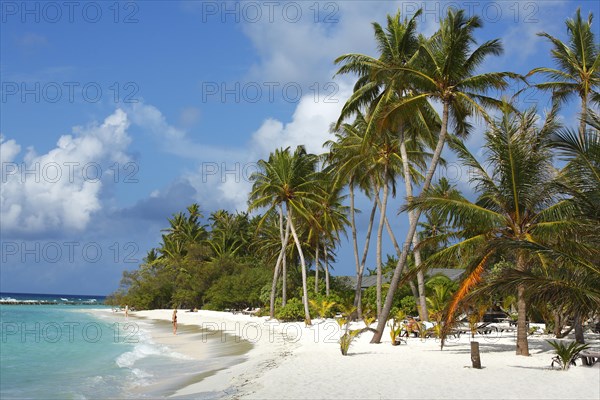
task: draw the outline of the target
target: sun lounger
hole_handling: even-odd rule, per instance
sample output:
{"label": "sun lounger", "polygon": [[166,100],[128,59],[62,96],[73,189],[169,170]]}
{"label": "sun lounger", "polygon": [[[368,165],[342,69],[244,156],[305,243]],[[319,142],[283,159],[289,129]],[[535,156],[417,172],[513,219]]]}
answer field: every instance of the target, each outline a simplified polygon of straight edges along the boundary
{"label": "sun lounger", "polygon": [[[497,332],[498,330],[499,329],[494,326],[489,326],[493,323],[491,322],[485,322],[480,324],[475,328],[475,332],[481,335]],[[472,332],[471,327],[466,327],[462,326],[464,327],[458,327],[455,329],[459,332],[459,336],[461,334],[471,334]]]}
{"label": "sun lounger", "polygon": [[256,315],[259,311],[260,313],[260,308],[252,309],[248,308],[244,310],[243,309],[242,313],[248,315],[252,315],[250,316]]}
{"label": "sun lounger", "polygon": [[600,351],[592,351],[584,350],[579,353],[579,357],[582,361],[584,365],[588,366],[592,366],[597,363],[600,363]]}

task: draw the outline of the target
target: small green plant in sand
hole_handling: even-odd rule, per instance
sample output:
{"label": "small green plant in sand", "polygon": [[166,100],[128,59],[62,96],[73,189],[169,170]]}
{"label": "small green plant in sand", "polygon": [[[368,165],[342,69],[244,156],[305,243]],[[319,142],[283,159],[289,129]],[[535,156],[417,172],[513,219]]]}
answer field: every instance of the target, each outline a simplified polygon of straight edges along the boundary
{"label": "small green plant in sand", "polygon": [[568,370],[571,365],[576,365],[575,361],[581,351],[585,349],[589,348],[589,344],[581,344],[574,341],[567,344],[564,342],[551,341],[547,340],[547,341],[555,350],[556,355],[553,359],[551,366],[552,368],[556,362],[562,370]]}
{"label": "small green plant in sand", "polygon": [[399,338],[401,334],[403,327],[403,321],[406,316],[405,312],[403,310],[399,310],[394,316],[393,318],[388,321],[388,325],[390,329],[390,334],[391,342],[393,346],[400,345],[401,341]]}
{"label": "small green plant in sand", "polygon": [[357,308],[352,305],[348,305],[346,306],[342,306],[342,318],[337,319],[341,329],[345,329],[344,334],[340,337],[339,341],[341,353],[345,356],[348,355],[348,351],[354,339],[355,339],[361,334],[367,331],[375,332],[375,330],[367,326],[367,327],[360,329],[350,329],[351,317],[355,312]]}
{"label": "small green plant in sand", "polygon": [[353,340],[361,334],[363,330],[361,329],[358,329],[354,330],[347,330],[342,336],[339,341],[340,345],[341,352],[344,356],[348,355],[348,351],[351,344]]}
{"label": "small green plant in sand", "polygon": [[531,328],[530,326],[528,333],[530,334],[528,335],[533,335],[537,333],[540,329],[538,326],[533,326]]}

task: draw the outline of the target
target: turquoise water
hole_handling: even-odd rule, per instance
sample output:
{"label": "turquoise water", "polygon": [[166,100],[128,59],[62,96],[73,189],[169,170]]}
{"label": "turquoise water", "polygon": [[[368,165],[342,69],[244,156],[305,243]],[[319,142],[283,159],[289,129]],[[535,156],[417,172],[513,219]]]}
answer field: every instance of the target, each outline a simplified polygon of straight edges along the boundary
{"label": "turquoise water", "polygon": [[215,360],[199,361],[173,351],[169,347],[155,343],[150,336],[151,332],[169,332],[169,325],[131,318],[126,320],[122,314],[112,314],[109,307],[103,312],[92,312],[91,306],[59,305],[12,305],[0,304],[1,337],[0,342],[0,398],[77,399],[166,397],[179,388],[199,380],[198,375],[223,367],[215,365]]}

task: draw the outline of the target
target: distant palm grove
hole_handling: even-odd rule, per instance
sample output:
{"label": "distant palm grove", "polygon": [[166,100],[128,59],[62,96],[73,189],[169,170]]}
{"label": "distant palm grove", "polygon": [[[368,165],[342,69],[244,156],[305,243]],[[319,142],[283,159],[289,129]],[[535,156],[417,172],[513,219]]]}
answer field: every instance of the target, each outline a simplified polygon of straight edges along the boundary
{"label": "distant palm grove", "polygon": [[[109,302],[141,308],[202,308],[219,310],[261,307],[261,312],[273,318],[310,322],[313,317],[330,317],[341,311],[352,318],[378,318],[372,342],[379,343],[388,320],[397,315],[417,315],[421,321],[435,320],[438,334],[443,340],[459,315],[478,315],[496,307],[514,316],[517,326],[517,355],[528,355],[528,320],[545,321],[548,331],[561,338],[573,329],[578,342],[584,342],[585,321],[600,317],[600,47],[592,31],[592,15],[582,16],[579,10],[562,26],[565,42],[546,32],[539,33],[551,46],[552,66],[540,66],[523,75],[507,71],[481,71],[481,65],[494,65],[493,60],[504,51],[500,39],[477,43],[475,33],[483,27],[479,16],[467,17],[463,10],[450,10],[430,38],[419,33],[419,11],[414,16],[388,15],[385,25],[372,23],[378,55],[344,54],[335,59],[338,73],[356,77],[355,89],[331,127],[331,140],[324,144],[326,154],[308,154],[304,147],[275,149],[252,176],[247,212],[233,213],[221,209],[205,216],[197,203],[170,218],[160,244],[149,252],[138,270],[124,272],[120,288],[110,296]],[[457,157],[469,179],[471,193],[463,193],[446,179],[434,179],[435,171],[445,163],[442,153]],[[348,240],[354,254],[356,276],[353,280],[331,275],[341,240]],[[537,90],[548,98],[549,109],[521,109],[516,99],[527,90]],[[473,121],[484,122],[483,149],[474,154],[464,143],[474,131]],[[576,105],[579,119],[573,127],[563,125],[559,113],[566,104]],[[464,268],[459,282],[428,273],[431,268]],[[359,237],[356,219],[359,212],[369,218],[365,237]],[[390,220],[403,219],[406,236],[396,237]],[[384,234],[395,247],[395,254],[382,254]],[[362,278],[374,274],[377,284],[362,291]],[[360,211],[356,208],[357,196],[369,198],[371,206]],[[371,241],[375,244],[375,265],[366,265]],[[400,188],[407,196],[395,196]]]}

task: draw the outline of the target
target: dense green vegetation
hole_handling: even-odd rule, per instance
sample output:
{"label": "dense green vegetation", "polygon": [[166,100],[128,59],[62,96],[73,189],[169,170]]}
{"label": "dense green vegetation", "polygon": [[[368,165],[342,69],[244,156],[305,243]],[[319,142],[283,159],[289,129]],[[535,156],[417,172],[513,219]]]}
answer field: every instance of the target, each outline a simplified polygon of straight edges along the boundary
{"label": "dense green vegetation", "polygon": [[[481,71],[481,66],[503,52],[501,40],[495,38],[478,45],[474,34],[483,27],[480,18],[450,9],[431,38],[419,34],[418,17],[387,16],[387,25],[372,24],[379,55],[345,54],[335,60],[341,74],[356,75],[355,89],[332,128],[333,139],[324,144],[329,151],[323,155],[308,154],[303,147],[275,149],[266,160],[259,160],[248,202],[251,215],[216,211],[204,223],[197,204],[170,219],[161,244],[150,252],[138,270],[124,273],[121,287],[111,300],[140,308],[199,307],[216,309],[262,307],[271,318],[311,321],[311,316],[328,317],[340,312],[349,318],[379,319],[372,342],[379,342],[390,316],[418,314],[421,321],[436,321],[436,334],[444,338],[460,313],[474,324],[493,306],[514,315],[517,322],[517,355],[529,355],[527,318],[541,318],[558,338],[574,329],[578,342],[584,342],[583,324],[600,311],[600,168],[600,48],[591,29],[592,15],[586,21],[578,12],[566,22],[568,41],[564,43],[547,33],[539,34],[551,41],[555,67],[536,67],[525,76],[512,72]],[[441,155],[446,146],[469,172],[470,193],[463,194],[445,178],[434,180],[434,172],[445,162]],[[330,274],[341,241],[347,235],[354,254],[356,278],[354,287]],[[520,109],[515,98],[505,97],[517,83],[548,92],[552,109]],[[559,114],[567,98],[576,96],[580,99],[579,120],[576,129],[561,125]],[[371,201],[365,238],[358,238],[356,196],[360,193]],[[464,141],[473,131],[476,117],[485,123],[482,156],[471,153]],[[378,281],[372,288],[361,290],[373,230],[376,242],[375,264],[371,271]],[[459,283],[440,277],[426,278],[429,267],[466,269]],[[400,209],[409,222],[404,241],[397,240],[389,221],[397,216],[389,208]],[[386,231],[396,251],[385,262],[381,245]],[[392,206],[401,179],[406,197]],[[505,94],[496,98],[490,92]]]}

